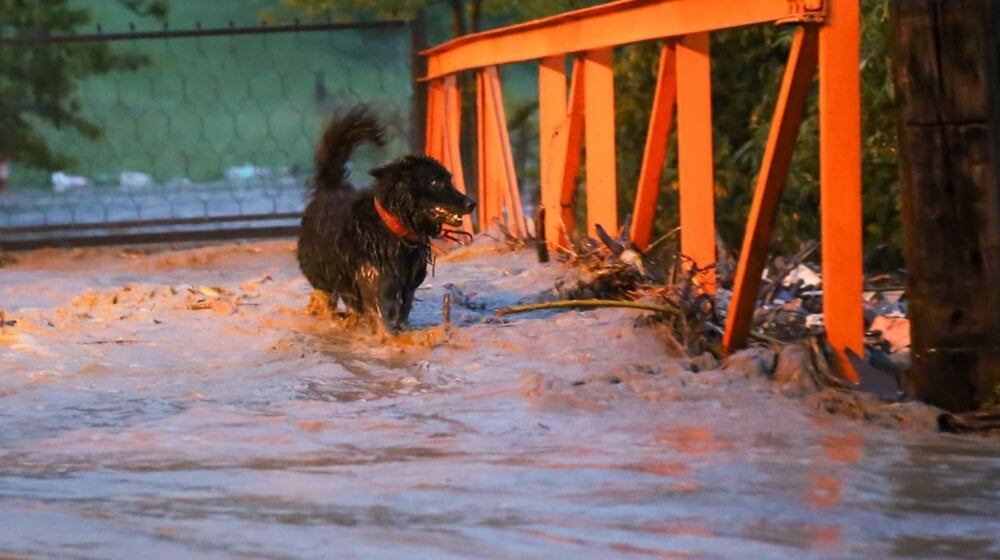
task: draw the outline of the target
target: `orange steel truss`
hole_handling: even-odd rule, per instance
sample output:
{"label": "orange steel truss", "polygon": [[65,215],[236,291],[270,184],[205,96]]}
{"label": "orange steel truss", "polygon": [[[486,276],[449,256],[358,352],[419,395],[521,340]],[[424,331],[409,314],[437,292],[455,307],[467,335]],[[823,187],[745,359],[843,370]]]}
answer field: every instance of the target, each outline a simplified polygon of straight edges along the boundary
{"label": "orange steel truss", "polygon": [[[752,24],[793,24],[799,26],[790,52],[750,210],[723,340],[727,352],[747,344],[761,277],[810,84],[818,72],[820,99],[820,176],[825,322],[828,338],[846,378],[858,380],[846,356],[848,348],[863,356],[860,119],[859,0],[621,0],[521,24],[461,37],[425,51],[428,71],[422,80],[429,82],[426,149],[454,172],[457,187],[465,189],[459,142],[460,100],[455,75],[474,70],[477,80],[479,225],[484,229],[496,220],[505,223],[512,233],[524,236],[526,231],[503,106],[499,67],[511,62],[539,61],[540,201],[546,216],[543,236],[550,245],[562,245],[574,230],[574,209],[582,151],[587,150],[585,177],[587,228],[591,234],[598,223],[611,232],[618,230],[613,61],[613,47],[652,39],[663,41],[650,121],[632,216],[630,237],[640,249],[649,246],[663,165],[676,114],[682,252],[701,271],[702,290],[715,293],[715,191],[712,142],[710,32]],[[567,77],[567,56],[573,61]]]}

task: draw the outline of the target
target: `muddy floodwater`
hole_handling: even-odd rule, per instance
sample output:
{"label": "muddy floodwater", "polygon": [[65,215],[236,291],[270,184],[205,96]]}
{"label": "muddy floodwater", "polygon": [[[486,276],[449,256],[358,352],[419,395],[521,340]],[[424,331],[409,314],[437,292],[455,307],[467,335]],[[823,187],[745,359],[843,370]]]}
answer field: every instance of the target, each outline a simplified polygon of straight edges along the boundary
{"label": "muddy floodwater", "polygon": [[[1000,559],[1000,440],[938,434],[923,421],[892,428],[827,413],[803,399],[777,394],[769,381],[703,357],[693,362],[676,354],[664,333],[640,320],[641,310],[538,312],[495,319],[494,308],[536,298],[575,273],[559,264],[538,265],[530,252],[507,253],[483,239],[441,260],[418,294],[412,330],[392,340],[305,311],[311,290],[297,271],[291,240],[158,251],[110,249],[32,252],[0,269],[0,308],[7,318],[0,336],[0,558],[143,559],[177,558],[348,559],[953,558]],[[444,291],[452,290],[451,328],[440,327]]]}

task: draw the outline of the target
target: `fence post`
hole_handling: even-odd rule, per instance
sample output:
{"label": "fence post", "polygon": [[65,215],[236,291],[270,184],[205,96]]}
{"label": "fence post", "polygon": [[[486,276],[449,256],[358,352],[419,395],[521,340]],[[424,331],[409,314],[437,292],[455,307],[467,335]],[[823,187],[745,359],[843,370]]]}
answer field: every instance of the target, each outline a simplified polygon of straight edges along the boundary
{"label": "fence post", "polygon": [[588,51],[584,56],[585,91],[584,100],[584,128],[586,159],[586,190],[588,234],[596,237],[595,225],[599,224],[614,236],[618,231],[616,166],[613,56],[611,48]]}
{"label": "fence post", "polygon": [[912,322],[912,365],[909,376],[915,396],[952,411],[962,411],[1000,403],[1000,291],[1000,187],[1000,60],[1000,4],[995,0],[936,1],[932,0],[895,0],[890,4],[893,69],[899,107],[900,157],[909,309]]}
{"label": "fence post", "polygon": [[699,269],[705,269],[699,280],[705,293],[714,293],[716,277],[714,267],[716,256],[714,198],[714,185],[709,33],[696,33],[684,37],[677,46],[677,76],[678,164],[680,194],[681,253],[692,259]]}
{"label": "fence post", "polygon": [[857,375],[847,359],[846,352],[849,348],[863,357],[862,264],[860,68],[860,23],[859,0],[834,0],[829,3],[828,18],[819,33],[820,198],[824,320],[828,339],[835,352],[840,369],[849,380],[858,381]]}

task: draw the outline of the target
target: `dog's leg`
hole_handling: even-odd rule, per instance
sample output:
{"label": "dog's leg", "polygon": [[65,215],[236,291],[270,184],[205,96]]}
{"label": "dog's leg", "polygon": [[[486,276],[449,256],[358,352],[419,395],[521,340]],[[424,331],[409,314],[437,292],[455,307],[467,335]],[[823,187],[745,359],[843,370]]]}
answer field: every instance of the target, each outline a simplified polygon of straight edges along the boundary
{"label": "dog's leg", "polygon": [[363,314],[365,308],[363,296],[358,289],[344,291],[340,296],[349,314]]}
{"label": "dog's leg", "polygon": [[337,296],[322,290],[315,289],[311,292],[309,301],[306,307],[306,312],[312,315],[323,317],[331,317],[336,308]]}
{"label": "dog's leg", "polygon": [[405,316],[403,312],[406,298],[404,291],[396,282],[383,282],[379,299],[379,305],[382,321],[392,334],[397,334],[402,330],[405,323]]}
{"label": "dog's leg", "polygon": [[401,296],[401,301],[399,315],[399,319],[401,323],[406,323],[408,319],[414,300],[414,289],[403,289]]}
{"label": "dog's leg", "polygon": [[393,304],[385,299],[385,287],[383,278],[380,272],[376,267],[368,265],[360,268],[356,276],[356,283],[358,290],[359,308],[365,312],[374,315],[379,330],[397,334],[399,329],[394,327],[393,317]]}
{"label": "dog's leg", "polygon": [[415,298],[415,292],[425,279],[427,274],[426,265],[427,258],[425,253],[421,252],[418,256],[418,260],[410,266],[410,274],[404,281],[404,285],[401,291],[401,299],[400,318],[403,323],[407,323]]}

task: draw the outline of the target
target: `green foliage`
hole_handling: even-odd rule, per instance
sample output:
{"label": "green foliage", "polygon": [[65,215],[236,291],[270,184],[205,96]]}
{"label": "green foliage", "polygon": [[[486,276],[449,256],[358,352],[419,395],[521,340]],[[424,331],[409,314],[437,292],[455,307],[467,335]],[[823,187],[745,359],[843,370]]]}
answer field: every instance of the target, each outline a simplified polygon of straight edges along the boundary
{"label": "green foliage", "polygon": [[[730,247],[739,247],[784,67],[795,29],[791,27],[753,26],[712,33],[713,118],[718,230]],[[863,196],[866,245],[901,244],[894,102],[887,39],[888,0],[862,0],[862,122]],[[644,44],[625,47],[616,53],[616,96],[619,187],[622,209],[630,209],[639,172],[655,82],[659,44]],[[814,87],[809,97],[776,227],[776,249],[796,250],[802,241],[819,238],[818,97]],[[657,230],[666,231],[677,224],[676,147],[673,137],[665,166]]]}
{"label": "green foliage", "polygon": [[[535,0],[281,0],[282,4],[300,13],[306,18],[327,17],[337,19],[354,20],[376,18],[409,18],[417,8],[432,8],[439,5],[445,4],[464,13],[467,19],[475,19],[479,13],[494,16],[505,22],[529,20],[600,3],[594,0],[549,0],[542,2]],[[274,13],[270,11],[264,10],[265,17]],[[474,22],[469,28],[477,27]]]}
{"label": "green foliage", "polygon": [[[282,4],[300,13],[306,18],[318,18],[325,17],[340,20],[362,20],[376,18],[404,18],[411,17],[415,9],[431,3],[427,0],[281,0]],[[272,10],[264,10],[261,17],[266,20],[276,19]]]}
{"label": "green foliage", "polygon": [[[80,114],[81,106],[75,95],[77,84],[86,77],[118,70],[132,70],[146,63],[145,57],[115,53],[106,43],[74,43],[51,45],[0,45],[0,131],[0,159],[45,169],[70,167],[72,159],[51,149],[40,130],[40,126],[74,130],[85,138],[93,140],[102,137],[101,128]],[[31,0],[0,0],[0,30],[5,38],[46,34],[67,34],[90,22],[89,10],[70,7],[67,0],[53,0],[42,2]],[[165,3],[140,0],[121,0],[125,6],[139,14],[148,14],[160,17],[166,13]]]}

